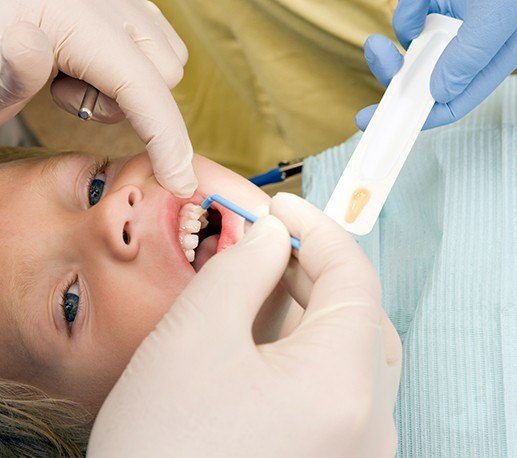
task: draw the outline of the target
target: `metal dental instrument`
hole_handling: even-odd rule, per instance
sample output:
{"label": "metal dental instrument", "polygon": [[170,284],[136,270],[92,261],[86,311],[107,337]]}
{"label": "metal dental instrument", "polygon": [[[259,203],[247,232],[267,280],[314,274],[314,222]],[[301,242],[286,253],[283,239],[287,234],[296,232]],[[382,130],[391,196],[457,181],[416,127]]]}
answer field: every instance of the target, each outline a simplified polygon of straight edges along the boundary
{"label": "metal dental instrument", "polygon": [[86,121],[90,120],[92,118],[94,109],[99,95],[99,90],[92,86],[89,83],[85,92],[84,96],[77,114],[80,119]]}
{"label": "metal dental instrument", "polygon": [[[206,210],[210,207],[213,202],[215,202],[219,204],[242,217],[247,221],[251,223],[255,223],[258,217],[240,207],[217,194],[212,194],[205,199],[201,204],[201,207]],[[294,236],[290,236],[291,244],[294,249],[299,250],[301,246],[300,240]]]}

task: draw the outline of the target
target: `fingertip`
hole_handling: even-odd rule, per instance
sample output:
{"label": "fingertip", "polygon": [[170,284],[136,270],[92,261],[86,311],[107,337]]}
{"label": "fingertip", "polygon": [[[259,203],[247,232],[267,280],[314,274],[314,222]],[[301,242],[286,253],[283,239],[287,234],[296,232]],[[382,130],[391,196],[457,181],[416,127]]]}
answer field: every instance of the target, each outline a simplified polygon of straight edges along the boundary
{"label": "fingertip", "polygon": [[404,59],[393,42],[387,38],[381,35],[372,35],[365,41],[364,54],[369,67],[375,77],[382,86],[387,87],[393,78],[403,65]]}
{"label": "fingertip", "polygon": [[259,218],[267,215],[270,214],[270,206],[267,204],[262,204],[257,206],[256,206],[252,209],[252,213],[258,217],[260,217]]}
{"label": "fingertip", "polygon": [[283,192],[279,192],[272,198],[271,202],[270,211],[272,215],[277,215],[287,226],[293,236],[300,238],[305,221],[312,218],[314,212],[320,213],[320,210],[315,207],[305,200],[300,197],[290,193]]}
{"label": "fingertip", "polygon": [[271,200],[272,204],[271,205],[276,207],[278,205],[284,205],[294,203],[298,203],[301,205],[309,205],[306,200],[294,194],[287,192],[278,192]]}
{"label": "fingertip", "polygon": [[185,66],[188,61],[189,57],[189,54],[188,49],[184,43],[180,40],[179,41],[177,48],[175,51],[182,65]]}
{"label": "fingertip", "polygon": [[358,129],[364,132],[367,126],[367,122],[366,121],[365,116],[363,113],[364,109],[362,110],[356,114],[355,119],[356,127],[357,125]]}
{"label": "fingertip", "polygon": [[[315,206],[298,196],[288,193],[278,193],[272,198],[270,208],[271,214],[279,218],[291,235],[302,240],[302,248],[304,245],[304,240],[308,237],[312,238],[315,234],[324,230],[323,226],[331,230],[337,228],[340,235],[344,232],[340,226],[328,216]],[[324,236],[320,241],[327,241]]]}
{"label": "fingertip", "polygon": [[160,185],[171,192],[177,197],[182,198],[191,198],[198,186],[198,180],[190,164],[190,168],[179,175],[168,175],[166,176],[156,171],[155,172],[155,176]]}
{"label": "fingertip", "polygon": [[177,197],[180,198],[191,198],[197,188],[197,181],[193,184],[185,185],[185,186],[178,188],[172,188],[171,192]]}
{"label": "fingertip", "polygon": [[365,131],[374,114],[376,109],[378,105],[372,105],[362,109],[362,110],[357,113],[355,120],[357,126],[361,131]]}
{"label": "fingertip", "polygon": [[271,242],[275,241],[284,244],[289,244],[289,234],[284,224],[277,218],[271,215],[266,215],[259,218],[249,229],[246,233],[244,238],[249,241],[259,238],[266,238]]}
{"label": "fingertip", "polygon": [[379,34],[373,34],[368,37],[364,44],[365,50],[368,49],[369,53],[376,57],[379,53],[380,50],[381,54],[385,49],[390,48],[394,46],[391,40],[384,36]]}
{"label": "fingertip", "polygon": [[379,65],[379,54],[377,50],[382,36],[380,35],[370,35],[366,40],[363,47],[365,59],[370,69],[376,78],[377,68]]}
{"label": "fingertip", "polygon": [[369,35],[363,45],[364,55],[366,60],[369,66],[375,61],[376,57],[376,55],[373,49],[374,47],[375,35]]}
{"label": "fingertip", "polygon": [[405,49],[409,48],[410,42],[419,35],[423,29],[427,15],[429,11],[430,0],[422,0],[418,1],[412,0],[400,0],[394,12],[392,22],[394,30],[398,40]]}
{"label": "fingertip", "polygon": [[276,231],[287,232],[285,227],[281,221],[273,215],[268,214],[259,218],[254,225],[258,227],[263,227],[269,230]]}
{"label": "fingertip", "polygon": [[441,104],[446,104],[462,93],[466,86],[454,80],[452,76],[446,75],[442,64],[439,61],[431,76],[430,87],[431,93],[435,101]]}

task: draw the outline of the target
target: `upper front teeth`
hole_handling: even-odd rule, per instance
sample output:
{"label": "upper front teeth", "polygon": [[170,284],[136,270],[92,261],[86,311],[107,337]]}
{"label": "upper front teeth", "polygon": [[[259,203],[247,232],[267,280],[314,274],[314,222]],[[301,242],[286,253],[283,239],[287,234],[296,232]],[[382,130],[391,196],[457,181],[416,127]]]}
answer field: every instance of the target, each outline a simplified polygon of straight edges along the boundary
{"label": "upper front teeth", "polygon": [[180,224],[180,229],[189,233],[198,233],[201,228],[201,222],[198,220],[186,220],[185,222],[181,223]]}
{"label": "upper front teeth", "polygon": [[198,235],[194,235],[209,224],[206,218],[206,211],[200,206],[192,203],[188,203],[181,208],[179,215],[179,240],[186,257],[189,262],[193,262],[195,258],[195,253],[194,248],[198,247],[199,239]]}
{"label": "upper front teeth", "polygon": [[193,249],[197,247],[199,242],[199,238],[197,235],[191,234],[183,234],[185,235],[180,235],[180,242],[183,248],[188,250],[189,249]]}

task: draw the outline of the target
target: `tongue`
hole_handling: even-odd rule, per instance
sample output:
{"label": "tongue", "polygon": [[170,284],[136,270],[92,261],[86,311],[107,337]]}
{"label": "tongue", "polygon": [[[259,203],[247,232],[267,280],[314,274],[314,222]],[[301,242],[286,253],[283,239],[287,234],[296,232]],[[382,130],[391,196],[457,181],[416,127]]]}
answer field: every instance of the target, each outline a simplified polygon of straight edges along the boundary
{"label": "tongue", "polygon": [[197,273],[202,267],[217,251],[217,247],[219,239],[219,234],[215,234],[204,239],[196,250],[195,258],[192,264]]}

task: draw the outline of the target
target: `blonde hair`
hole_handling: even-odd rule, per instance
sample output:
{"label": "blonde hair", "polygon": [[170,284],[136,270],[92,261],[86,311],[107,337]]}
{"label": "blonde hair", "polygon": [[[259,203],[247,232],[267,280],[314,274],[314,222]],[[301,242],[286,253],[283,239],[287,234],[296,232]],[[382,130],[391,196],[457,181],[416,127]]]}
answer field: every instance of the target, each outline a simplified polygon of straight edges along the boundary
{"label": "blonde hair", "polygon": [[[84,408],[77,403],[69,400],[51,398],[38,388],[25,384],[0,378],[0,457],[25,457],[29,458],[66,457],[72,458],[85,456],[89,436],[93,421],[93,416]],[[0,147],[0,164],[4,164],[24,160],[42,159],[62,154],[68,154],[72,151],[56,151],[45,148],[34,148]]]}
{"label": "blonde hair", "polygon": [[0,379],[0,457],[28,457],[32,458],[63,457],[85,457],[89,435],[91,430],[92,417],[86,410],[76,403],[71,401],[51,398],[35,387],[12,381]]}

